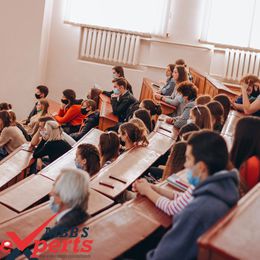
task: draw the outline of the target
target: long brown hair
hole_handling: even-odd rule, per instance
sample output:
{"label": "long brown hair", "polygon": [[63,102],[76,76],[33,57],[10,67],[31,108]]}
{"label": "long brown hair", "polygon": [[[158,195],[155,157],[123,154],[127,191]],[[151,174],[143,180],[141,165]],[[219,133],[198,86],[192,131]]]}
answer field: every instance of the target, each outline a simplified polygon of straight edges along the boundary
{"label": "long brown hair", "polygon": [[147,138],[144,134],[142,130],[135,124],[127,122],[120,125],[119,129],[123,135],[127,135],[131,142],[135,144],[139,144],[145,146],[149,144],[149,142]]}
{"label": "long brown hair", "polygon": [[256,157],[260,158],[260,140],[259,136],[260,130],[260,120],[259,118],[250,116],[251,117],[245,117],[240,119],[237,124],[236,127],[233,145],[231,150],[230,157],[232,162],[237,169],[239,169],[243,162],[244,162],[248,159],[253,156],[258,156]]}
{"label": "long brown hair", "polygon": [[228,115],[231,108],[231,103],[229,97],[225,94],[218,94],[220,95],[216,95],[213,99],[216,101],[220,102],[224,109],[224,120],[223,124],[224,124],[226,120]]}
{"label": "long brown hair", "polygon": [[171,152],[168,158],[165,169],[164,168],[162,180],[164,180],[174,173],[176,173],[184,169],[184,165],[186,158],[185,160],[185,155],[187,144],[186,142],[177,142],[172,148]]}
{"label": "long brown hair", "polygon": [[112,161],[116,159],[119,155],[120,142],[119,139],[118,135],[114,132],[105,132],[100,135],[99,145],[101,158],[101,163],[102,167],[107,161]]}
{"label": "long brown hair", "polygon": [[183,65],[177,65],[176,64],[175,69],[177,69],[178,73],[179,74],[178,79],[176,83],[179,84],[184,81],[187,81],[188,79],[188,75],[186,69]]}
{"label": "long brown hair", "polygon": [[210,111],[208,107],[201,105],[199,105],[192,108],[190,113],[195,117],[195,121],[194,123],[201,129],[208,129],[212,130],[212,122],[211,115]]}
{"label": "long brown hair", "polygon": [[99,150],[94,146],[95,145],[83,143],[85,144],[80,144],[77,149],[82,159],[86,159],[86,171],[89,173],[90,177],[96,174],[100,169],[100,157]]}
{"label": "long brown hair", "polygon": [[216,101],[212,101],[208,103],[207,106],[208,107],[210,111],[212,116],[215,120],[213,127],[213,130],[216,130],[221,131],[223,126],[224,118],[224,109],[220,102]]}

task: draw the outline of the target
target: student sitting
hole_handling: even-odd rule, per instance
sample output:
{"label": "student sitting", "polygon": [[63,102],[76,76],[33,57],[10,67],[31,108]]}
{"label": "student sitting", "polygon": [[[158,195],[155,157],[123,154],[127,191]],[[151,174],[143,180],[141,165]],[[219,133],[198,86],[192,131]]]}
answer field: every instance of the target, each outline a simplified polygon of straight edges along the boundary
{"label": "student sitting", "polygon": [[10,116],[11,124],[13,126],[15,126],[19,128],[23,134],[26,140],[27,141],[31,141],[31,138],[26,131],[22,125],[16,121],[16,114],[11,110],[8,111],[8,112]]}
{"label": "student sitting", "polygon": [[186,70],[184,66],[178,66],[180,65],[176,66],[175,67],[173,71],[173,79],[174,79],[176,83],[176,87],[175,87],[173,92],[171,96],[167,97],[157,94],[155,94],[155,98],[159,100],[163,101],[171,105],[176,107],[177,109],[176,113],[175,113],[177,116],[182,114],[184,107],[183,103],[181,101],[181,97],[179,94],[178,90],[179,86],[182,82],[187,81],[188,77]]}
{"label": "student sitting", "polygon": [[197,97],[195,101],[196,105],[205,105],[210,102],[212,101],[212,99],[210,95],[206,94],[205,95],[201,95]]}
{"label": "student sitting", "polygon": [[131,116],[133,112],[132,109],[137,103],[138,106],[139,102],[135,98],[127,89],[127,84],[125,80],[121,78],[115,80],[115,83],[114,94],[111,95],[111,102],[113,113],[114,114],[118,117],[120,122],[123,122],[127,120]]}
{"label": "student sitting", "polygon": [[84,118],[84,117],[81,113],[81,105],[77,104],[76,95],[75,91],[71,89],[67,89],[63,91],[63,97],[61,100],[62,104],[60,109],[58,115],[54,116],[55,120],[61,125],[62,125],[63,130],[68,134],[74,133],[79,131],[81,125]]}
{"label": "student sitting", "polygon": [[[42,162],[43,157],[48,157],[44,164],[48,164],[52,162],[58,158],[71,149],[71,147],[66,141],[62,139],[62,131],[59,126],[59,124],[55,121],[47,121],[44,126],[39,128],[38,133],[42,138],[42,139],[35,150],[33,154],[33,158],[38,159],[37,162],[37,170],[41,170],[43,166],[43,160]],[[34,138],[32,141],[33,142]]]}
{"label": "student sitting", "polygon": [[129,120],[129,123],[133,123],[134,124],[141,130],[143,135],[146,136],[150,135],[149,134],[149,131],[144,123],[141,119],[137,118],[133,118]]}
{"label": "student sitting", "polygon": [[224,110],[222,105],[217,101],[212,101],[208,103],[207,106],[209,108],[211,115],[213,127],[213,130],[219,133],[221,133],[223,127],[224,117]]}
{"label": "student sitting", "polygon": [[[126,79],[124,74],[124,70],[122,66],[116,66],[112,68],[112,76],[113,78],[112,83],[114,83],[116,79],[121,78],[125,79],[126,83],[127,83],[126,88],[133,96],[133,92],[132,87],[128,81]],[[107,96],[111,97],[111,95],[115,92],[111,91],[102,91],[103,94]]]}
{"label": "student sitting", "polygon": [[196,131],[200,130],[200,129],[196,124],[192,123],[187,123],[187,124],[180,128],[176,142],[177,141],[183,141],[183,135],[189,132]]}
{"label": "student sitting", "polygon": [[62,229],[66,229],[67,230],[73,227],[75,227],[85,222],[89,217],[87,211],[89,196],[89,177],[86,173],[81,170],[71,169],[63,169],[55,181],[52,189],[50,193],[50,197],[49,206],[51,210],[54,214],[58,213],[56,219],[55,226],[51,228],[48,232],[44,233],[40,240],[48,240],[58,236],[58,232]]}
{"label": "student sitting", "polygon": [[239,120],[236,126],[235,134],[230,156],[232,162],[236,168],[240,170],[240,189],[241,195],[243,195],[256,185],[260,180],[260,140],[259,136],[260,130],[260,119],[256,117],[244,117]]}
{"label": "student sitting", "polygon": [[229,97],[225,94],[220,94],[216,95],[213,99],[213,100],[217,101],[223,106],[224,112],[224,119],[223,126],[225,123],[231,108],[231,103]]}
{"label": "student sitting", "polygon": [[81,107],[81,114],[85,116],[85,117],[81,126],[79,132],[70,134],[70,135],[73,139],[77,141],[79,140],[87,133],[93,128],[95,128],[99,123],[99,111],[97,110],[96,103],[94,100],[89,99],[84,101],[83,100]]}
{"label": "student sitting", "polygon": [[148,111],[151,117],[152,123],[152,128],[156,127],[155,126],[156,120],[157,122],[157,117],[162,114],[162,112],[161,105],[156,103],[151,99],[144,99],[140,104],[140,108],[145,109]]}
{"label": "student sitting", "polygon": [[156,180],[160,180],[164,181],[165,180],[171,175],[180,171],[184,169],[185,157],[186,146],[186,142],[178,142],[173,145],[172,149],[165,166],[163,167],[150,167],[149,171],[152,177],[156,179]]}
{"label": "student sitting", "polygon": [[[159,187],[159,186],[148,183],[145,178],[142,178],[133,183],[133,191],[137,192],[142,195],[145,196],[154,203],[157,207],[170,216],[173,216],[181,212],[193,199],[192,194],[194,187],[193,185],[190,185],[188,189],[184,192],[174,192],[164,188]],[[174,163],[169,160],[174,160],[175,154],[172,149],[172,151],[167,162],[166,169],[171,172],[170,176],[173,172],[179,172],[175,171],[174,164],[176,165],[176,159]],[[179,167],[180,170],[183,169],[185,160],[185,154],[182,158],[177,158],[182,161],[181,163],[182,167]],[[186,149],[186,144],[185,144],[184,155]],[[179,142],[183,144],[185,142]]]}
{"label": "student sitting", "polygon": [[0,104],[0,111],[2,111],[6,110],[7,111],[12,109],[12,105],[5,102],[1,103]]}
{"label": "student sitting", "polygon": [[48,115],[49,103],[47,100],[48,99],[41,98],[43,99],[39,99],[36,104],[36,109],[37,111],[35,115],[33,115],[27,123],[25,127],[27,131],[27,133],[31,136],[33,136],[37,131],[39,126],[38,123],[39,118],[43,116],[47,116]]}
{"label": "student sitting", "polygon": [[210,111],[207,106],[202,105],[198,105],[196,106],[190,110],[190,117],[187,121],[187,123],[193,123],[197,125],[200,129],[207,129],[212,130],[212,119]]}
{"label": "student sitting", "polygon": [[26,140],[20,129],[16,126],[12,125],[11,119],[9,113],[6,111],[0,111],[0,160],[1,160],[20,146],[26,142]]}
{"label": "student sitting", "polygon": [[141,129],[136,125],[132,123],[130,123],[126,122],[128,123],[123,123],[119,128],[119,134],[120,138],[125,144],[126,145],[122,148],[124,152],[125,151],[129,150],[132,148],[136,146],[146,146],[150,143],[149,142]]}
{"label": "student sitting", "polygon": [[99,142],[99,149],[101,157],[101,166],[102,168],[105,167],[110,164],[117,159],[120,153],[119,154],[120,145],[120,141],[118,135],[114,132],[106,132],[101,134]]}
{"label": "student sitting", "polygon": [[134,112],[133,118],[137,118],[141,120],[142,120],[146,127],[149,133],[152,132],[153,128],[150,115],[148,111],[145,109],[139,109]]}
{"label": "student sitting", "polygon": [[239,198],[237,186],[238,184],[237,170],[227,171],[228,159],[228,150],[224,139],[219,134],[205,130],[193,134],[189,139],[186,154],[186,159],[185,168],[187,168],[187,178],[190,184],[196,187],[192,193],[193,199],[180,213],[175,216],[172,227],[163,237],[155,249],[151,251],[147,254],[147,259],[196,259],[198,255],[198,250],[197,239],[211,227],[229,211],[237,202]]}
{"label": "student sitting", "polygon": [[[48,87],[47,87],[43,85],[40,85],[35,88],[35,98],[38,100],[44,98],[46,98],[48,95],[49,91]],[[37,114],[37,101],[34,106],[27,119],[22,122],[24,124],[28,124],[30,121],[31,117]]]}
{"label": "student sitting", "polygon": [[186,124],[188,119],[189,119],[190,111],[195,105],[195,100],[197,96],[197,89],[195,85],[189,81],[184,81],[186,82],[183,82],[179,85],[177,90],[179,94],[179,99],[180,103],[184,105],[183,113],[179,116],[174,118],[169,118],[165,121],[170,124],[173,124],[175,128],[179,129]]}
{"label": "student sitting", "polygon": [[[252,103],[250,103],[247,92],[248,85],[246,83],[242,82],[241,88],[242,92],[243,104],[243,110],[245,114],[249,115],[253,115],[260,116],[260,93],[258,96]],[[260,87],[260,79],[259,82],[254,83],[259,87]]]}
{"label": "student sitting", "polygon": [[172,75],[174,70],[175,66],[174,64],[169,64],[166,68],[166,69],[165,73],[167,78],[166,83],[160,90],[158,93],[164,96],[171,96],[172,93],[175,87],[175,80],[174,80]]}
{"label": "student sitting", "polygon": [[187,72],[188,76],[188,80],[192,82],[193,81],[193,77],[192,76],[189,72],[188,67],[187,69],[187,65],[184,60],[185,59],[178,59],[175,61],[175,65],[179,65],[184,66]]}
{"label": "student sitting", "polygon": [[99,150],[94,145],[90,144],[87,144],[83,143],[85,144],[80,144],[77,148],[75,162],[76,167],[79,169],[86,171],[89,175],[91,177],[98,173],[101,167],[100,166],[100,157]]}

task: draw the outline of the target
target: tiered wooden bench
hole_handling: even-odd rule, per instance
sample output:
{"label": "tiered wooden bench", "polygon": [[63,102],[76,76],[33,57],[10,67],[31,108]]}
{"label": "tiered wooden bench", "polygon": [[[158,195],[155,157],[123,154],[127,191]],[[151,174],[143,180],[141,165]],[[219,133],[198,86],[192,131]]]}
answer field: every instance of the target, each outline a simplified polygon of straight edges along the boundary
{"label": "tiered wooden bench", "polygon": [[162,110],[163,114],[169,114],[173,113],[176,109],[177,108],[171,105],[170,105],[163,101],[159,101],[154,98],[154,96],[158,90],[157,88],[152,85],[153,81],[147,78],[144,78],[143,80],[141,92],[139,100],[140,100],[140,102],[144,99],[151,99],[155,101],[156,103],[160,103],[161,105]]}

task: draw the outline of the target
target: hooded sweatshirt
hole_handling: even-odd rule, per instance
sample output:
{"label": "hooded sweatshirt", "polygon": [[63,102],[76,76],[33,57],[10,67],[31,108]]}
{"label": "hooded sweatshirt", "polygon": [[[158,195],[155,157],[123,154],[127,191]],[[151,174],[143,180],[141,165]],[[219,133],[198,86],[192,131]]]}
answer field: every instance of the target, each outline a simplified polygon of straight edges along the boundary
{"label": "hooded sweatshirt", "polygon": [[239,198],[238,187],[238,173],[235,169],[231,171],[224,170],[216,173],[202,182],[194,189],[193,194],[194,200],[180,213],[175,216],[172,228],[167,232],[161,240],[156,248],[147,254],[147,259],[161,259],[165,260],[170,259],[196,259],[198,254],[197,239],[226,214],[237,202]]}

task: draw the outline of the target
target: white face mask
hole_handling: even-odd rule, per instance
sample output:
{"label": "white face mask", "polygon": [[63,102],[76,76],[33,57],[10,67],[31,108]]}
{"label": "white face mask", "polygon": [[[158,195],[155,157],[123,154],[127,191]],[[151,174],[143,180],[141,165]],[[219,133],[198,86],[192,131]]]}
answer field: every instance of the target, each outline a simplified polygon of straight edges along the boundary
{"label": "white face mask", "polygon": [[60,205],[55,203],[54,201],[54,197],[52,196],[51,195],[49,202],[49,207],[53,213],[58,213],[60,208]]}

